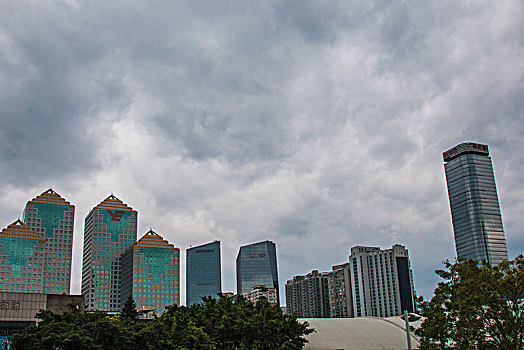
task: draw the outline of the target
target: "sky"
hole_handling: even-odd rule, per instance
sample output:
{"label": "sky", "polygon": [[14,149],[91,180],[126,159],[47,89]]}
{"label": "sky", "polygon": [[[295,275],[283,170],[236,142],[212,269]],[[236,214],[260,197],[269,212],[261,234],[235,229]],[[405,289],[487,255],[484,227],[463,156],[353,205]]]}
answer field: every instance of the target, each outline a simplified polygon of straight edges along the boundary
{"label": "sky", "polygon": [[276,242],[281,295],[287,280],[314,270],[327,271],[348,259],[351,246],[366,245],[388,248],[397,243],[408,247],[417,293],[430,299],[438,279],[433,271],[442,267],[442,261],[456,256],[441,152],[467,140],[490,145],[510,259],[524,251],[524,151],[524,3],[519,0],[480,1],[306,1],[178,1],[150,0],[78,1],[72,0],[0,1],[0,225],[2,229],[20,217],[26,202],[51,187],[76,206],[72,283],[72,293],[80,293],[84,216],[111,193],[138,211],[139,238],[151,228],[181,249],[181,300],[185,303],[185,248],[219,239],[222,245],[223,291],[235,291],[235,260],[240,246],[268,239]]}

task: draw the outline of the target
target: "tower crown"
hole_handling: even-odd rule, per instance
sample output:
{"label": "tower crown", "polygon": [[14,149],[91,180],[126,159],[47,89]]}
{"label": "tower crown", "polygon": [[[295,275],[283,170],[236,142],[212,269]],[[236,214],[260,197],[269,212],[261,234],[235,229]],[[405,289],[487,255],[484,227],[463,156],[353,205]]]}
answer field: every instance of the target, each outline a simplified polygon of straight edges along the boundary
{"label": "tower crown", "polygon": [[51,204],[64,205],[68,205],[69,207],[74,209],[74,205],[69,202],[62,197],[56,192],[52,189],[50,188],[27,203],[29,204],[40,203]]}
{"label": "tower crown", "polygon": [[465,142],[467,143],[462,143],[448,150],[443,153],[443,161],[447,162],[461,155],[466,154],[478,154],[482,155],[489,156],[489,150],[487,145],[470,142]]}

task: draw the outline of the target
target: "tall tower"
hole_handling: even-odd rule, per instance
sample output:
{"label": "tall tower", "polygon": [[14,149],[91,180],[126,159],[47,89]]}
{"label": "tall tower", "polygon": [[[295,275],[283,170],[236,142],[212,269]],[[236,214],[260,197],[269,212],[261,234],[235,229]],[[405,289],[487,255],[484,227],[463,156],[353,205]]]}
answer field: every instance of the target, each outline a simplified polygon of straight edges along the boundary
{"label": "tall tower", "polygon": [[33,232],[30,227],[25,225],[22,221],[18,220],[0,232],[0,292],[42,293],[43,289],[44,264],[43,255],[43,248],[45,241],[40,235]]}
{"label": "tall tower", "polygon": [[186,249],[186,305],[189,306],[195,303],[202,302],[201,297],[206,296],[216,297],[221,291],[221,271],[220,248],[220,241],[213,242]]}
{"label": "tall tower", "polygon": [[121,276],[120,255],[136,242],[137,234],[137,212],[113,195],[111,195],[91,210],[85,219],[82,276],[82,294],[86,299],[86,311],[98,310],[112,312],[120,311],[121,300],[120,295],[120,282]]}
{"label": "tall tower", "polygon": [[493,265],[508,259],[507,250],[492,164],[487,145],[473,143],[469,142],[460,144],[443,153],[444,162],[454,233],[457,257],[471,259],[478,261],[485,260]]}
{"label": "tall tower", "polygon": [[70,294],[71,265],[73,240],[75,207],[50,188],[49,189],[27,203],[23,215],[23,221],[46,242],[42,247],[43,287],[43,293],[52,294]]}
{"label": "tall tower", "polygon": [[279,289],[276,250],[276,245],[271,241],[266,241],[260,242],[240,247],[236,262],[237,278],[237,294],[247,293],[252,291],[252,287],[263,285],[268,288],[274,288],[277,292],[277,300],[279,304]]}
{"label": "tall tower", "polygon": [[138,308],[150,310],[154,309],[157,314],[161,314],[165,311],[165,307],[174,304],[179,304],[180,299],[179,286],[180,264],[179,266],[180,251],[154,231],[150,230],[135,244],[129,248],[121,257],[122,274],[121,297],[121,307],[123,307],[129,296],[132,296]]}

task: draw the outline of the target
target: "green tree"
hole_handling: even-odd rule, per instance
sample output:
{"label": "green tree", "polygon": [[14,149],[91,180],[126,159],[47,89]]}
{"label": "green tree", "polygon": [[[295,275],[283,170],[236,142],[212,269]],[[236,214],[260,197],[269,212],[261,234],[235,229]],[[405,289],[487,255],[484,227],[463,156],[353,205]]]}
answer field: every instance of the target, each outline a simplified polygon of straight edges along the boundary
{"label": "green tree", "polygon": [[308,328],[309,323],[299,323],[295,315],[284,315],[279,307],[270,305],[265,298],[254,304],[239,296],[235,301],[220,295],[219,300],[210,297],[204,298],[202,303],[192,305],[190,311],[197,325],[201,326],[217,349],[227,350],[240,349],[267,350],[280,349],[302,349],[307,341],[303,336],[314,331]]}
{"label": "green tree", "polygon": [[120,315],[122,319],[134,321],[138,320],[139,315],[137,310],[136,309],[136,304],[131,294],[126,301]]}
{"label": "green tree", "polygon": [[73,350],[132,349],[141,349],[138,337],[139,325],[135,324],[130,325],[119,317],[111,317],[102,312],[84,313],[77,310],[71,310],[61,314],[55,314],[49,311],[40,311],[36,316],[42,321],[36,326],[28,327],[22,332],[13,336],[13,347],[18,350],[54,350],[58,349]]}
{"label": "green tree", "polygon": [[437,270],[436,273],[444,280],[438,284],[431,301],[422,303],[422,315],[426,318],[417,333],[420,337],[420,349],[427,349],[524,349],[524,259],[522,255],[511,261],[505,261],[493,267],[483,263],[480,267],[476,262],[469,260],[460,260],[456,263],[444,262],[446,270]]}
{"label": "green tree", "polygon": [[218,299],[204,298],[202,304],[194,304],[190,307],[171,305],[164,314],[153,319],[146,325],[134,317],[132,299],[127,302],[129,306],[118,315],[110,316],[102,312],[86,313],[74,309],[58,315],[48,311],[41,311],[37,316],[41,321],[37,327],[30,327],[13,337],[14,348],[18,350],[54,350],[58,349],[69,350],[125,350],[143,349],[202,350],[248,350],[302,349],[306,341],[303,336],[312,332],[307,323],[298,322],[296,316],[284,315],[279,307],[272,306],[264,299],[254,304],[240,297],[235,301],[222,296]]}

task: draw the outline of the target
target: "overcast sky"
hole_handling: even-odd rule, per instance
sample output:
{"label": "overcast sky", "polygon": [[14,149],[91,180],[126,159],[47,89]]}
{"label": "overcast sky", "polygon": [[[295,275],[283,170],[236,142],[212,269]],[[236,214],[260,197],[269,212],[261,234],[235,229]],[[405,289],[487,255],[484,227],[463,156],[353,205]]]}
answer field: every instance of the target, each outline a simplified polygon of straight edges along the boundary
{"label": "overcast sky", "polygon": [[90,209],[112,193],[139,212],[139,238],[151,227],[182,250],[181,293],[185,302],[185,248],[218,239],[222,242],[223,291],[235,291],[235,261],[239,246],[267,239],[276,242],[281,294],[286,280],[314,269],[325,271],[347,260],[351,246],[360,244],[387,248],[397,243],[408,247],[417,291],[429,299],[438,281],[433,271],[446,259],[454,259],[455,249],[441,152],[467,140],[490,145],[510,259],[524,251],[524,138],[524,3],[520,0],[476,1],[176,1],[152,0],[78,1],[72,0],[0,1],[0,226],[5,227],[21,216],[26,202],[50,187],[76,206],[72,292],[80,293],[83,222]]}

